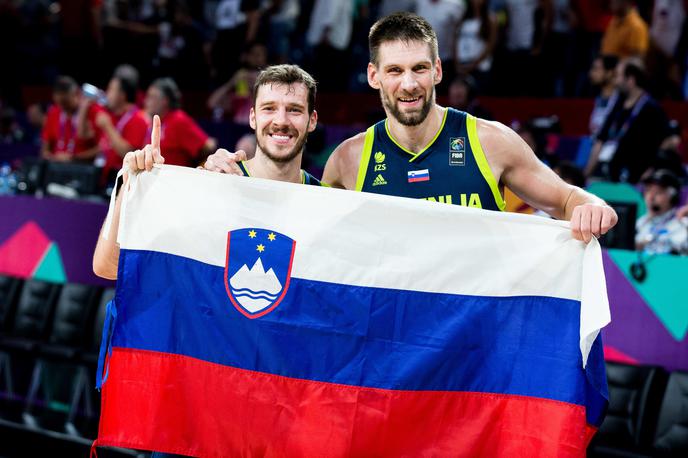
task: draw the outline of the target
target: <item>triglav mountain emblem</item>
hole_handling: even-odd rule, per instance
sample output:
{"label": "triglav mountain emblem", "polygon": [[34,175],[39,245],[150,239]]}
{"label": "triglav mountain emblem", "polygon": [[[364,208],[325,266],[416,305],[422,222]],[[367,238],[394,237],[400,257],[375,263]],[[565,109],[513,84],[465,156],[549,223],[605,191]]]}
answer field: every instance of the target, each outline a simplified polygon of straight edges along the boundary
{"label": "triglav mountain emblem", "polygon": [[271,230],[246,228],[228,232],[227,245],[227,254],[225,270],[225,287],[230,300],[236,309],[248,318],[257,318],[263,316],[276,308],[284,297],[288,289],[295,246],[295,241],[284,235]]}

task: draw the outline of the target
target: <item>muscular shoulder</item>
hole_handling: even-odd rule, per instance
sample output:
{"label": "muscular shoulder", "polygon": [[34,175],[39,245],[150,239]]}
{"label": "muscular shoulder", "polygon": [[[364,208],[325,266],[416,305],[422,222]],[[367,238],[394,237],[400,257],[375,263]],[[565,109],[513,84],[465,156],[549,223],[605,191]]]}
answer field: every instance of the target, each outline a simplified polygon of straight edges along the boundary
{"label": "muscular shoulder", "polygon": [[479,140],[487,160],[495,177],[498,181],[504,170],[518,163],[520,158],[529,151],[528,145],[523,141],[519,135],[510,128],[500,122],[477,119],[477,131]]}
{"label": "muscular shoulder", "polygon": [[365,133],[359,133],[341,143],[333,152],[327,162],[323,176],[323,181],[331,186],[348,189],[354,189],[363,148],[365,140]]}

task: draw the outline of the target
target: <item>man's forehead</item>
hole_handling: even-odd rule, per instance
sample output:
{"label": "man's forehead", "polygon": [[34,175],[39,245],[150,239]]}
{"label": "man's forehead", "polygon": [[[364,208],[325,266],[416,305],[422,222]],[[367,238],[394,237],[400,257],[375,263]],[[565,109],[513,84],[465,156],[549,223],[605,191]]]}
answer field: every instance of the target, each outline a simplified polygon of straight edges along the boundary
{"label": "man's forehead", "polygon": [[256,100],[258,102],[274,101],[281,100],[291,102],[299,102],[307,105],[308,90],[304,83],[298,82],[289,84],[276,82],[269,82],[259,86],[257,89]]}
{"label": "man's forehead", "polygon": [[432,63],[433,59],[430,44],[426,42],[418,40],[395,40],[381,43],[378,52],[378,61],[380,65],[388,65],[394,63],[423,62],[423,61]]}

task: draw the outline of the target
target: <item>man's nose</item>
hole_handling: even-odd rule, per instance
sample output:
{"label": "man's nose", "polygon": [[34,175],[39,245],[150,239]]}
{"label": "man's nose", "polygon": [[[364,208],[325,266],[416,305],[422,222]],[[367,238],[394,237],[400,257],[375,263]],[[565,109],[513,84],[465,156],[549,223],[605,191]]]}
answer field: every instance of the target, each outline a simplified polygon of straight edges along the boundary
{"label": "man's nose", "polygon": [[418,86],[417,80],[411,71],[406,71],[402,77],[401,88],[406,91],[411,92]]}

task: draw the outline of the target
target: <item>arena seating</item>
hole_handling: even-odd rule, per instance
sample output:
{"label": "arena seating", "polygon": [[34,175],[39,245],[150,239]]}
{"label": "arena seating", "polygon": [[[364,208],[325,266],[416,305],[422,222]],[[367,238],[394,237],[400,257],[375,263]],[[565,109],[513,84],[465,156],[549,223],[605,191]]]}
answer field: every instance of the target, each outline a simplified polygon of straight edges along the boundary
{"label": "arena seating", "polygon": [[[96,435],[99,412],[99,395],[93,387],[106,305],[114,297],[114,289],[95,286],[70,283],[63,285],[34,280],[26,280],[0,275],[0,436],[9,439],[0,441],[0,456],[37,456],[50,449],[57,456],[86,456]],[[146,456],[139,452],[115,449],[99,452],[99,456]]]}
{"label": "arena seating", "polygon": [[[71,283],[60,285],[34,280],[26,280],[0,275],[0,434],[13,440],[0,442],[0,455],[30,454],[31,446],[36,450],[59,449],[64,456],[85,456],[96,433],[99,410],[99,395],[94,389],[94,378],[107,303],[114,297],[114,289]],[[668,372],[658,366],[640,366],[607,362],[610,402],[607,417],[589,447],[589,457],[641,457],[688,456],[688,372]],[[68,381],[62,402],[49,398],[46,385],[60,375],[60,369],[68,368]],[[135,451],[108,450],[98,456],[137,456]]]}

